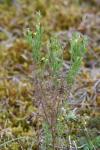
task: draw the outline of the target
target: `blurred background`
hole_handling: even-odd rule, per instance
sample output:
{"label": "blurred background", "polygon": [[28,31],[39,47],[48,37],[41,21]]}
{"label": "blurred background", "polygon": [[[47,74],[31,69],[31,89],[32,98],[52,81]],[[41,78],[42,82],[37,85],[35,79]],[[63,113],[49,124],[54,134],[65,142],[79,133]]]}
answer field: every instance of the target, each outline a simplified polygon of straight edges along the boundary
{"label": "blurred background", "polygon": [[[66,63],[70,61],[69,46],[69,41],[71,37],[73,32],[77,31],[84,35],[87,35],[89,40],[89,44],[87,49],[87,53],[84,59],[82,70],[82,75],[78,77],[78,83],[77,92],[73,95],[77,97],[75,98],[85,95],[84,100],[79,109],[79,114],[83,116],[83,120],[86,114],[89,119],[87,126],[88,130],[90,130],[91,136],[97,138],[99,135],[99,145],[100,147],[100,110],[99,112],[100,104],[100,0],[0,0],[0,143],[9,139],[15,138],[19,136],[31,136],[34,138],[36,135],[36,126],[37,122],[36,118],[33,114],[37,109],[35,105],[34,94],[34,84],[31,79],[33,70],[33,64],[31,48],[26,42],[24,35],[25,32],[29,27],[34,33],[35,29],[35,15],[37,11],[40,11],[42,15],[41,23],[45,31],[44,38],[43,36],[44,44],[44,51],[46,51],[46,43],[49,37],[53,34],[57,35],[62,45],[63,55],[64,59]],[[24,140],[22,143],[19,141],[8,146],[1,148],[0,149],[5,150],[3,149],[11,150],[28,149],[29,145],[33,143],[32,148],[36,149],[35,145],[32,138],[30,139],[25,144]],[[76,125],[72,125],[75,130],[75,134],[77,132],[75,128]],[[81,102],[77,101],[76,107]],[[99,150],[99,147],[96,148]]]}

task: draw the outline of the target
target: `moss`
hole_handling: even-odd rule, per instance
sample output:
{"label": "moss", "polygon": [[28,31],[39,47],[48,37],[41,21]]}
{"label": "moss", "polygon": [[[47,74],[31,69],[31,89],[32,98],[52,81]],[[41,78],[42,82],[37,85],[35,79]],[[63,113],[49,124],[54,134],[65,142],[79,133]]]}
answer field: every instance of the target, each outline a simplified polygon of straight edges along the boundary
{"label": "moss", "polygon": [[[73,0],[47,0],[49,1],[43,0],[21,0],[16,1],[18,5],[11,5],[12,0],[6,0],[6,4],[1,2],[0,0],[0,26],[7,31],[13,35],[10,40],[5,32],[0,32],[0,137],[2,137],[1,142],[8,140],[8,138],[12,138],[22,136],[28,136],[36,138],[37,124],[41,127],[42,120],[38,121],[36,117],[32,116],[37,110],[36,105],[36,101],[34,97],[34,82],[32,78],[34,73],[34,65],[32,61],[31,48],[26,43],[23,37],[23,31],[29,26],[34,32],[34,21],[35,11],[38,10],[42,11],[43,18],[41,22],[46,31],[46,35],[42,38],[46,42],[48,38],[52,33],[64,30],[68,30],[68,29],[73,27],[76,31],[81,21],[82,16],[86,13],[94,13],[96,16],[99,9],[94,5],[90,5],[90,1],[88,0],[88,6],[86,0],[84,1],[80,4],[76,5]],[[83,103],[78,109],[78,105],[72,106],[73,110],[77,108],[76,112],[80,117],[77,122],[71,121],[66,121],[65,124],[67,132],[68,132],[65,136],[67,137],[68,133],[73,135],[78,135],[83,136],[85,132],[79,133],[82,128],[82,118],[85,119],[84,114],[90,118],[89,123],[87,123],[87,127],[88,131],[92,133],[96,136],[100,129],[100,121],[99,117],[100,113],[93,108],[85,107]],[[89,96],[93,93],[94,82],[89,73],[87,78],[87,72],[82,69],[83,75],[78,78],[79,83],[79,87],[84,86]],[[23,149],[28,149],[32,143],[32,139],[28,141],[22,141],[20,140],[4,147],[0,150],[16,150],[21,149],[21,144]],[[90,31],[94,38],[93,39],[94,42],[90,43],[90,48],[91,46],[96,55],[99,56],[100,49],[99,44],[99,39],[96,37],[99,33],[99,29],[96,28],[96,25],[93,24],[93,30]],[[89,49],[86,57],[84,62],[90,62],[92,59],[99,66],[97,62],[99,57],[96,58],[94,54]],[[65,60],[69,60],[70,56],[68,52],[69,47],[65,47],[63,56]],[[98,95],[96,101],[99,108],[100,105],[100,99]],[[43,42],[43,51],[47,52],[47,48]],[[32,149],[34,150],[38,147],[34,143]],[[91,0],[94,3],[98,5],[96,0]],[[69,34],[71,35],[71,31],[69,30]],[[90,89],[88,93],[88,91],[88,85]],[[65,109],[69,110],[69,106]],[[2,44],[4,40],[5,45]],[[99,79],[96,78],[95,82]],[[91,131],[95,130],[94,133]],[[67,36],[65,34],[65,39]],[[95,22],[93,19],[93,23]]]}
{"label": "moss", "polygon": [[8,37],[5,33],[1,32],[0,33],[0,41],[7,40],[8,38]]}
{"label": "moss", "polygon": [[98,116],[99,117],[90,118],[89,122],[88,123],[89,127],[91,128],[95,128],[99,130],[100,130],[100,117]]}

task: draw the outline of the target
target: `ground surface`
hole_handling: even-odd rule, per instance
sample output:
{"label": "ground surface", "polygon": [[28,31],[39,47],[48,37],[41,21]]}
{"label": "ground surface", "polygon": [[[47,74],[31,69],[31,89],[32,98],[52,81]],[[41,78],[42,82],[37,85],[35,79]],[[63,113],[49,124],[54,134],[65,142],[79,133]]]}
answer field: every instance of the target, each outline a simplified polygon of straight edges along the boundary
{"label": "ground surface", "polygon": [[[49,1],[43,0],[14,0],[12,4],[8,4],[2,0],[0,3],[0,150],[24,150],[29,148],[32,149],[36,149],[36,145],[33,143],[36,138],[36,131],[37,121],[34,115],[37,111],[34,95],[34,83],[32,77],[34,70],[31,50],[25,40],[24,33],[26,28],[30,28],[34,31],[35,20],[34,20],[35,12],[40,10],[43,16],[42,22],[41,22],[45,29],[44,43],[53,32],[57,34],[63,46],[64,55],[65,63],[68,63],[70,57],[68,52],[69,48],[68,44],[72,32],[77,31],[81,32],[89,37],[89,44],[86,56],[85,56],[82,69],[81,70],[81,76],[78,77],[77,81],[75,88],[73,92],[72,101],[68,101],[69,104],[72,110],[77,110],[75,115],[78,115],[80,119],[78,122],[74,122],[70,123],[71,127],[71,135],[77,135],[81,127],[78,125],[82,123],[81,121],[87,121],[86,127],[92,140],[95,139],[99,139],[94,141],[95,148],[99,150],[100,146],[100,81],[100,4],[99,0],[47,0]],[[23,137],[23,138],[16,141],[2,146],[2,142],[3,143],[12,139],[16,139],[18,137]],[[82,139],[86,136],[82,133],[80,133]],[[26,141],[24,137],[30,137]],[[92,150],[92,148],[89,149]]]}

